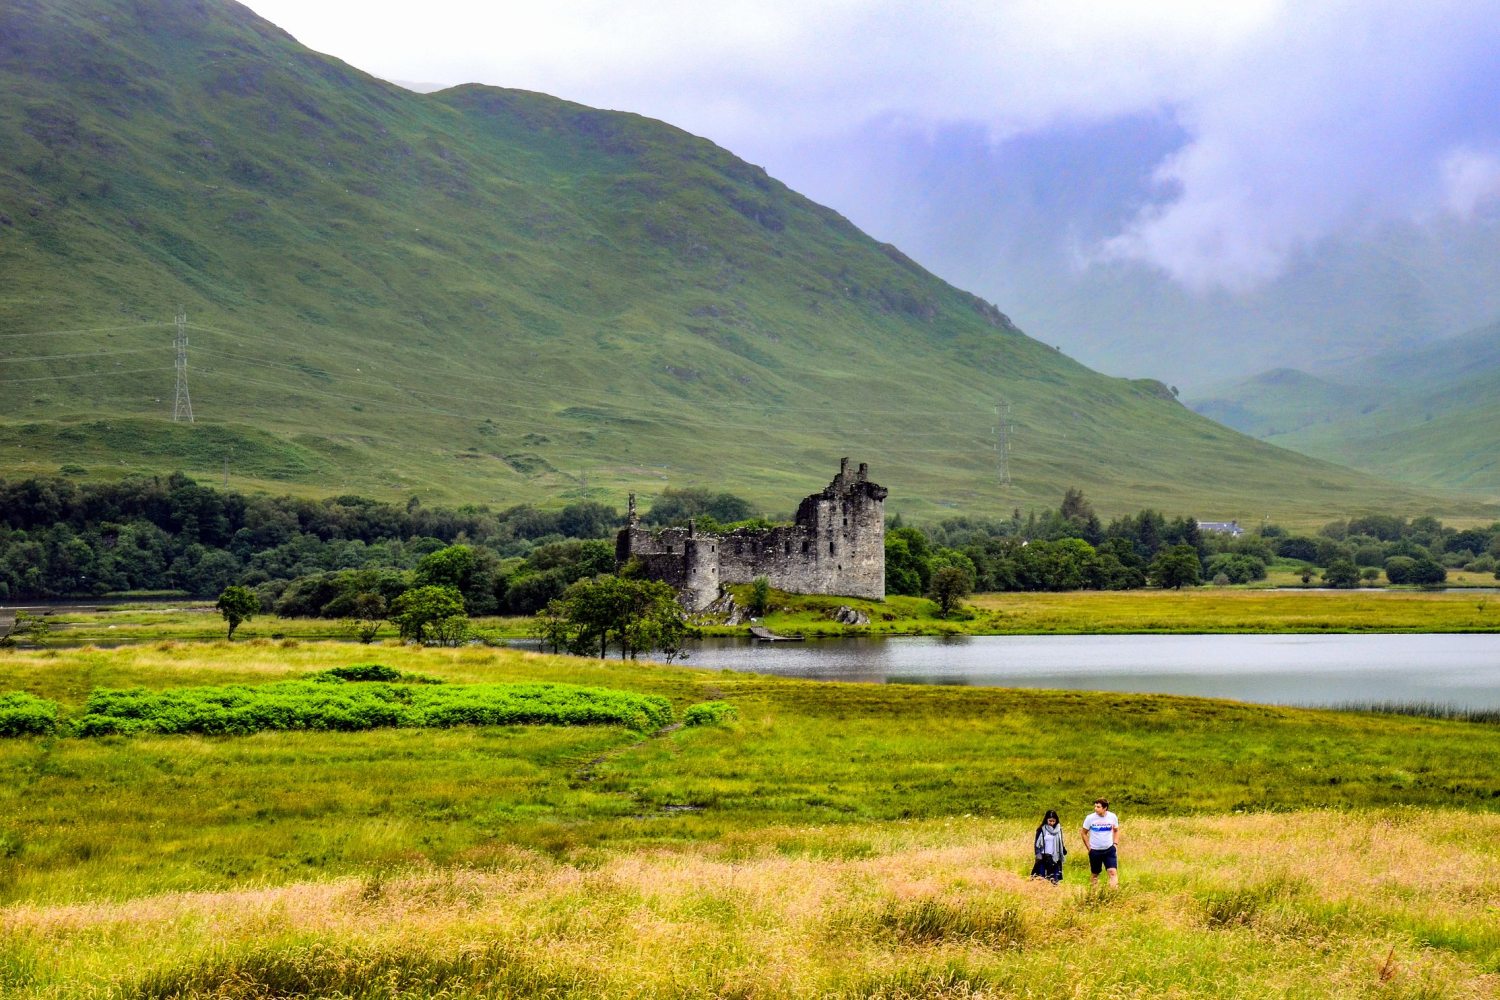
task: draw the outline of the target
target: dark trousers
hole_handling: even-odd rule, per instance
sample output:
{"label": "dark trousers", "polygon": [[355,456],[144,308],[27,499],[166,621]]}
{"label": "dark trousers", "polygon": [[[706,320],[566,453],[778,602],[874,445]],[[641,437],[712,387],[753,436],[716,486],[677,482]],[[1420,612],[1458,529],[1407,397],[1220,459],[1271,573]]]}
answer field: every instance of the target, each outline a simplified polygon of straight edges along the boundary
{"label": "dark trousers", "polygon": [[1043,855],[1035,861],[1031,874],[1032,877],[1045,878],[1055,883],[1060,883],[1063,876],[1063,860],[1054,860],[1051,856]]}

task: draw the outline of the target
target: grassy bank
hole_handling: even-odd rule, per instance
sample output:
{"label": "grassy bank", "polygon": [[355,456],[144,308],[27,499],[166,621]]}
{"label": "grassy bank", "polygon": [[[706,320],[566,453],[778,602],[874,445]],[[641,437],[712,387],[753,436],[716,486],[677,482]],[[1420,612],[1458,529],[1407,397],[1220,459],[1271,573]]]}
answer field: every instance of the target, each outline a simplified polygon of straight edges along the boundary
{"label": "grassy bank", "polygon": [[[775,594],[764,624],[777,632],[811,635],[912,634],[1050,634],[1410,632],[1500,632],[1500,595],[1456,591],[1332,590],[1279,591],[1221,588],[1199,588],[1182,590],[1078,591],[1055,593],[995,593],[974,595],[950,619],[939,618],[936,603],[924,598],[889,597],[883,603],[853,598]],[[833,620],[832,615],[842,605],[868,614],[869,626],[847,626]],[[711,627],[708,634],[734,634],[744,629]]]}
{"label": "grassy bank", "polygon": [[[541,656],[486,649],[440,650],[261,641],[0,653],[0,691],[25,690],[79,714],[92,688],[274,683],[363,659],[457,683],[568,682],[666,697],[676,709],[718,698],[740,710],[730,724],[645,734],[620,727],[505,726],[208,736],[24,738],[0,741],[0,991],[33,996],[535,995],[592,996],[1039,996],[1087,992],[1143,996],[1491,996],[1500,984],[1500,950],[1493,917],[1500,900],[1500,727],[1450,721],[1287,709],[1176,697],[816,683],[648,664]],[[1074,859],[1062,890],[1027,882],[1029,832],[1043,808],[1058,807],[1072,826],[1102,790],[1126,822],[1125,887],[1117,897],[1091,896]]]}

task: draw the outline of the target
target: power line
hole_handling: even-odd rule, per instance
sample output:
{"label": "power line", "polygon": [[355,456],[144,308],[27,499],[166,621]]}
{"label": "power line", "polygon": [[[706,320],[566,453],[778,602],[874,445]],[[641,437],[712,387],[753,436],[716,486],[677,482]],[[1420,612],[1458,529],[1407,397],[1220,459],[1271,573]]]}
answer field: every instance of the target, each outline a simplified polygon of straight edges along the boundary
{"label": "power line", "polygon": [[[440,369],[400,363],[401,371],[437,375],[445,378],[518,385],[530,388],[543,388],[559,394],[566,393],[607,399],[608,405],[618,407],[618,396],[600,397],[598,387],[511,376],[482,374],[467,370]],[[748,401],[718,400],[711,403],[699,403],[694,405],[722,408],[746,409],[783,414],[797,413],[826,414],[828,407],[798,407]],[[127,325],[45,331],[0,335],[0,339],[135,330],[158,329],[168,324],[155,322]],[[860,415],[879,416],[905,416],[930,418],[975,416],[972,410],[917,410],[908,408],[885,410],[861,408]],[[286,342],[269,338],[229,331],[196,323],[187,323],[184,316],[184,329],[268,345],[282,352]],[[69,359],[93,354],[17,357],[2,359],[11,363]],[[320,351],[368,362],[369,356],[324,345],[320,345]],[[135,351],[126,350],[114,352],[96,352],[98,356]],[[250,363],[248,358],[226,354],[230,357]],[[293,370],[306,371],[294,365],[282,365]],[[362,384],[381,385],[386,383],[363,381]]]}
{"label": "power line", "polygon": [[118,369],[107,369],[102,371],[20,378],[0,379],[0,384],[13,384],[56,381],[95,377],[147,373],[160,373],[166,369],[160,367],[122,370]]}
{"label": "power line", "polygon": [[[437,369],[400,363],[401,371],[436,375],[446,378],[519,385],[530,388],[543,388],[554,392],[588,396],[599,394],[598,387],[548,381],[527,377],[482,374],[466,370]],[[828,412],[828,407],[789,407],[772,404],[743,401],[719,400],[705,406],[762,410],[773,410],[779,413],[808,413],[822,415]],[[903,408],[890,410],[861,409],[861,415],[884,416],[896,415],[926,417],[959,416],[973,418],[973,410],[916,410]],[[216,335],[263,343],[283,349],[286,342],[227,331],[190,323],[189,329]],[[321,345],[321,351],[368,361],[368,355],[359,355]],[[618,397],[609,396],[612,405]]]}
{"label": "power line", "polygon": [[[589,404],[603,410],[613,410],[617,416],[669,425],[680,425],[691,429],[708,427],[741,430],[778,431],[783,427],[773,422],[757,423],[744,420],[720,421],[688,417],[660,410],[633,410],[612,402],[608,404]],[[318,396],[361,404],[371,402],[370,397],[311,387],[290,387],[284,382],[271,382],[219,368],[200,368],[200,374],[281,390],[291,395]],[[496,409],[518,410],[529,416],[538,412],[534,404],[494,401],[485,403],[485,410],[454,409],[408,402],[380,402],[380,407],[405,409],[464,419],[479,419]],[[395,390],[417,398],[460,400],[469,403],[473,396],[394,386],[388,383],[343,378],[341,382]],[[901,440],[947,440],[958,438],[983,441],[984,429],[970,427],[937,432],[914,432],[900,434]],[[237,362],[256,367],[303,372],[295,365],[244,359]],[[863,427],[853,431],[836,431],[839,435],[866,434],[889,439],[890,433],[874,427]],[[201,348],[200,353],[236,361],[236,356]],[[828,410],[819,411],[826,419]]]}
{"label": "power line", "polygon": [[[919,456],[930,455],[934,450],[966,455],[982,439],[984,431],[973,429],[958,429],[942,432],[914,432],[895,435],[877,428],[834,428],[830,433],[842,439],[879,438],[881,454]],[[290,388],[283,382],[273,382],[225,370],[200,368],[200,374],[255,386],[282,390],[294,395],[315,396],[357,403],[371,402],[369,396],[353,395],[312,388]],[[383,408],[430,414],[462,420],[478,420],[497,406],[534,413],[535,407],[524,404],[489,403],[486,411],[461,410],[413,402],[390,401],[377,404]],[[742,420],[723,422],[687,419],[675,414],[656,412],[649,417],[663,424],[675,424],[690,429],[712,427],[745,429],[772,433],[786,429],[782,425],[746,423]],[[0,384],[20,384],[108,376],[161,373],[162,367],[134,369],[106,369],[101,371],[20,378],[0,379]],[[945,448],[937,445],[915,449],[890,448],[891,440],[910,441],[954,442]],[[445,398],[468,400],[468,396],[426,393],[415,390],[402,390],[413,396],[435,395]],[[575,456],[597,461],[598,456],[563,454],[552,452],[551,456],[561,460]],[[293,366],[248,362],[262,367],[298,369]],[[383,383],[367,383],[385,388],[395,388]],[[634,417],[630,410],[625,415]]]}
{"label": "power line", "polygon": [[26,332],[0,335],[0,339],[10,339],[31,337],[73,335],[91,333],[124,331],[129,330],[159,328],[168,325],[160,322],[114,326]]}
{"label": "power line", "polygon": [[[811,414],[831,423],[829,407],[787,407],[770,404],[719,400],[692,404],[701,411],[722,407],[757,411],[768,419],[765,423],[737,417],[727,421],[688,418],[653,407],[622,405],[626,400],[617,394],[590,401],[598,392],[597,388],[530,379],[412,367],[401,363],[401,371],[425,372],[451,379],[518,384],[556,396],[571,395],[581,405],[595,407],[606,417],[611,413],[625,418],[645,420],[692,429],[706,427],[780,432],[785,426],[768,421],[774,415]],[[187,330],[282,347],[283,343],[186,322],[184,311],[176,315],[174,344],[178,381],[173,421],[194,420],[186,378]],[[536,404],[486,401],[484,411],[476,412],[470,407],[448,408],[425,402],[382,402],[381,407],[429,413],[456,419],[477,419],[499,408],[535,414]],[[200,374],[281,390],[296,395],[323,397],[357,403],[369,403],[371,398],[316,388],[291,388],[284,382],[270,382],[216,368],[200,369]],[[340,383],[382,389],[421,401],[447,399],[473,403],[471,394],[438,392],[369,379],[322,373]],[[952,452],[963,453],[981,438],[984,432],[971,426],[900,434],[900,441],[954,442]],[[318,377],[318,369],[209,349],[208,354],[234,363]],[[925,455],[928,451],[890,449],[891,434],[873,427],[863,426],[853,429],[829,429],[840,437],[876,437],[885,442],[880,450],[887,454]],[[881,411],[859,410],[859,418],[887,414],[944,420],[975,417],[974,411],[921,411],[908,409]],[[161,369],[147,368],[0,380],[0,385],[90,377],[150,373]],[[105,356],[117,353],[147,353],[158,348],[10,359],[11,363]],[[160,328],[160,323],[64,331],[40,331],[19,336]]]}
{"label": "power line", "polygon": [[102,350],[53,355],[38,356],[32,355],[22,356],[0,357],[0,363],[9,364],[17,364],[83,358],[108,357],[122,355],[148,353],[161,353],[162,347],[156,347],[114,350]]}
{"label": "power line", "polygon": [[[923,457],[929,458],[936,453],[946,453],[961,457],[971,457],[975,444],[983,441],[983,431],[965,435],[955,432],[942,436],[955,441],[950,447],[930,446],[908,449],[890,447],[891,436],[875,428],[832,432],[837,437],[845,440],[863,435],[873,435],[880,439],[877,446],[882,455]],[[464,420],[475,420],[483,414],[451,410],[411,403],[380,403],[383,408],[430,414]],[[215,376],[256,386],[285,389],[285,384],[214,370]],[[547,461],[584,460],[597,463],[600,459],[598,455],[579,452],[561,452],[545,449]],[[338,399],[368,402],[368,397],[352,396],[311,389],[307,390],[288,390],[294,393],[323,395]],[[642,464],[645,460],[631,461],[622,457],[618,460],[630,464]],[[813,446],[787,442],[788,447],[808,448]],[[691,430],[702,425],[697,423],[686,423],[685,428]],[[905,441],[914,435],[900,435],[897,440]],[[783,430],[780,426],[770,430]],[[685,423],[675,419],[673,423]]]}

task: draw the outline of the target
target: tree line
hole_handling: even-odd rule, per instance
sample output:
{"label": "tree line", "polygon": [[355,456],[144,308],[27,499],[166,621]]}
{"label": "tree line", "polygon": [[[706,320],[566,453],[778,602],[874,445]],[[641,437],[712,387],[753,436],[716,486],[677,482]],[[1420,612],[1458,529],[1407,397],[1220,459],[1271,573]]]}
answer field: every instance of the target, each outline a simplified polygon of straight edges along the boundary
{"label": "tree line", "polygon": [[[1135,589],[1151,585],[1175,588],[1199,583],[1207,566],[1225,565],[1239,553],[1214,553],[1214,542],[1201,531],[1196,520],[1185,516],[1168,517],[1150,509],[1103,524],[1081,491],[1070,488],[1057,509],[1030,513],[1024,521],[1017,510],[1009,519],[957,517],[920,529],[894,519],[886,537],[887,594],[933,596],[941,605],[944,588],[933,583],[953,580],[955,570],[970,591],[1056,591],[1086,589],[1111,590]],[[1264,566],[1248,570],[1264,576]]]}
{"label": "tree line", "polygon": [[918,529],[893,518],[886,540],[887,594],[939,596],[933,583],[945,569],[957,569],[971,591],[1019,591],[1104,590],[1187,586],[1201,583],[1242,584],[1265,578],[1270,565],[1278,562],[1302,569],[1304,582],[1319,581],[1329,586],[1352,587],[1384,577],[1390,584],[1442,584],[1451,568],[1493,574],[1500,563],[1500,523],[1457,530],[1429,516],[1368,515],[1330,522],[1314,534],[1296,534],[1270,523],[1237,536],[1199,530],[1197,519],[1148,509],[1102,523],[1080,490],[1069,489],[1058,508],[1005,519],[955,517]]}
{"label": "tree line", "polygon": [[[350,495],[321,499],[247,494],[213,488],[179,474],[85,484],[57,476],[0,482],[0,600],[44,599],[136,591],[174,591],[212,599],[232,585],[252,590],[260,612],[371,621],[416,587],[446,587],[458,592],[468,615],[537,614],[576,582],[614,572],[613,534],[625,521],[617,508],[585,500],[550,511],[523,504],[496,510],[483,506],[427,507],[414,498],[401,505]],[[1270,524],[1238,537],[1201,532],[1194,518],[1145,510],[1103,523],[1081,491],[1069,489],[1058,508],[997,519],[954,517],[918,528],[893,517],[886,538],[887,593],[931,595],[935,578],[951,597],[955,578],[965,591],[1124,589],[1212,582],[1241,583],[1262,578],[1273,561],[1323,568],[1323,582],[1346,587],[1384,574],[1390,583],[1440,583],[1450,568],[1493,573],[1500,557],[1500,524],[1455,530],[1430,517],[1368,515],[1331,522],[1313,534],[1296,534]],[[641,518],[648,524],[669,525],[695,519],[704,527],[753,522],[755,511],[743,497],[701,489],[667,489]]]}
{"label": "tree line", "polygon": [[[608,544],[580,550],[577,541],[607,539],[624,521],[617,508],[584,500],[550,511],[522,504],[495,511],[484,506],[428,507],[415,498],[398,505],[349,494],[325,499],[247,494],[206,486],[179,472],[165,477],[134,477],[114,483],[80,483],[59,476],[0,482],[0,600],[45,599],[137,591],[175,591],[210,599],[232,584],[255,588],[272,605],[294,581],[327,574],[412,571],[431,554],[460,542],[476,553],[468,588],[478,613],[532,612],[557,595],[585,567],[612,565],[613,551]],[[748,503],[728,495],[690,489],[665,491],[648,517],[709,515],[731,522],[749,516]],[[508,602],[495,581],[518,570],[534,578]],[[293,596],[301,614],[318,598],[318,586],[308,585],[313,593]],[[391,597],[388,580],[374,588]]]}

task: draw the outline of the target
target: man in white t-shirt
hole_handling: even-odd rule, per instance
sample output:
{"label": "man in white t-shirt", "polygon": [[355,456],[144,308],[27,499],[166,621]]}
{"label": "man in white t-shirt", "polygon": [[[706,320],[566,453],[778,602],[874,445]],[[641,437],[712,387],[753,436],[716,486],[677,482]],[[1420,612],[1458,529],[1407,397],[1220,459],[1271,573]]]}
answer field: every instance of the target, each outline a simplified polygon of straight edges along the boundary
{"label": "man in white t-shirt", "polygon": [[1101,798],[1094,801],[1094,810],[1083,820],[1082,833],[1084,845],[1088,852],[1092,882],[1096,885],[1101,869],[1108,872],[1108,883],[1111,888],[1118,888],[1118,872],[1117,847],[1120,841],[1120,829],[1118,817],[1109,810],[1109,802]]}

